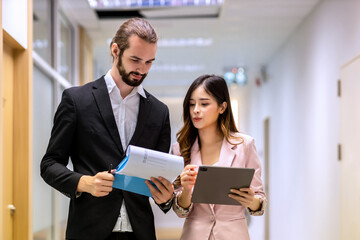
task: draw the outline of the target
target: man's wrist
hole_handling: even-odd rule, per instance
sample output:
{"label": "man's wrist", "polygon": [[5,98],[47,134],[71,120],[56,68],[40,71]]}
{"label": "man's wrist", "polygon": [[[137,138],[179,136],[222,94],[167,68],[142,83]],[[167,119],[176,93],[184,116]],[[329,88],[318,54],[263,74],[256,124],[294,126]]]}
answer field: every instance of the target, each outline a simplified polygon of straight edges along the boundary
{"label": "man's wrist", "polygon": [[76,191],[78,193],[85,192],[89,192],[87,191],[88,179],[91,176],[89,176],[84,175],[80,177]]}
{"label": "man's wrist", "polygon": [[166,206],[171,204],[174,199],[175,195],[174,193],[173,193],[169,200],[165,203]]}
{"label": "man's wrist", "polygon": [[161,207],[166,208],[171,207],[175,196],[175,194],[173,193],[169,200],[167,202],[160,204]]}

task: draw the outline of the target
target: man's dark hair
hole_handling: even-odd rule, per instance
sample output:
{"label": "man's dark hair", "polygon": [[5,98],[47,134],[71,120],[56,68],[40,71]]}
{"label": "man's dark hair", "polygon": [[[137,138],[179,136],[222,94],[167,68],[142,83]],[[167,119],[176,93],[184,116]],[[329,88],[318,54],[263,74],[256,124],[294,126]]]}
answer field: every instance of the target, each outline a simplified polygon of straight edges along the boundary
{"label": "man's dark hair", "polygon": [[110,47],[110,49],[114,42],[115,43],[117,44],[120,50],[119,56],[122,56],[123,52],[128,48],[129,48],[129,38],[134,34],[145,41],[151,43],[157,43],[158,39],[158,37],[154,29],[150,23],[146,20],[141,18],[131,18],[122,24],[117,31],[111,42]]}

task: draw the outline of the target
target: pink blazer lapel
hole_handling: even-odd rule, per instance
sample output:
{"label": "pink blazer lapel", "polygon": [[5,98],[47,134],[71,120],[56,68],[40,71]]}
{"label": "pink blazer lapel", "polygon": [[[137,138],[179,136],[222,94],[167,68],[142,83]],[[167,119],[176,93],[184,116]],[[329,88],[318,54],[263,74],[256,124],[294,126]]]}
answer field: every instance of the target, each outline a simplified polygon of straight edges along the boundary
{"label": "pink blazer lapel", "polygon": [[233,161],[236,155],[235,150],[237,146],[235,145],[233,145],[227,142],[225,138],[224,138],[221,149],[220,156],[218,164],[220,166],[224,166],[228,167],[232,166]]}
{"label": "pink blazer lapel", "polygon": [[191,164],[197,165],[200,166],[202,165],[201,156],[201,154],[199,150],[198,138],[197,137],[191,149]]}
{"label": "pink blazer lapel", "polygon": [[[236,156],[235,150],[237,147],[237,145],[232,145],[227,142],[225,138],[224,138],[221,149],[220,153],[219,162],[215,165],[222,166],[231,167]],[[199,149],[198,139],[196,139],[192,147],[191,152],[191,164],[194,164],[200,166],[202,165],[201,156]],[[222,205],[208,204],[209,209],[214,216],[215,214],[216,209],[220,206]]]}
{"label": "pink blazer lapel", "polygon": [[[229,167],[231,166],[236,155],[235,150],[238,147],[235,145],[233,145],[227,142],[225,138],[224,138],[221,149],[220,154],[219,161],[216,165]],[[201,156],[199,149],[198,139],[196,139],[192,147],[191,152],[191,164],[199,165],[200,166],[202,165]]]}

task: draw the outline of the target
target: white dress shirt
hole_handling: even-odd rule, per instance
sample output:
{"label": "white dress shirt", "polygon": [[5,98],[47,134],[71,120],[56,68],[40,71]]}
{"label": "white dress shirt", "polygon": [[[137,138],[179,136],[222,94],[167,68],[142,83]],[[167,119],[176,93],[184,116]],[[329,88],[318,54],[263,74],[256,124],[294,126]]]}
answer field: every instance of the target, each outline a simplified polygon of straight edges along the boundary
{"label": "white dress shirt", "polygon": [[[136,126],[139,109],[140,95],[145,98],[147,97],[141,84],[132,90],[129,95],[124,98],[121,97],[120,91],[110,73],[109,70],[105,76],[105,80],[107,87],[113,111],[121,141],[123,150],[125,151],[134,133]],[[132,228],[129,220],[125,205],[125,201],[123,200],[118,219],[114,227],[113,231],[119,231],[123,232],[128,231],[132,232]]]}

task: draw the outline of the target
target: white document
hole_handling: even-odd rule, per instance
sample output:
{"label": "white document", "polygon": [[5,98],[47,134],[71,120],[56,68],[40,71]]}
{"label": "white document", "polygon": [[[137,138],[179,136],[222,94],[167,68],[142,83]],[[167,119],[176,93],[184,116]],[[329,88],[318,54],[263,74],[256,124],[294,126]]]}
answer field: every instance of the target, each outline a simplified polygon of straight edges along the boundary
{"label": "white document", "polygon": [[150,177],[157,177],[161,176],[172,182],[179,176],[182,171],[184,167],[184,161],[182,157],[161,152],[135,146],[129,145],[126,154],[126,158],[119,165],[117,169],[116,173],[125,175],[137,177],[145,179],[150,179]]}
{"label": "white document", "polygon": [[157,178],[161,176],[168,180],[169,182],[173,182],[181,173],[184,167],[184,161],[183,157],[178,156],[130,145],[129,144],[126,154],[126,156],[117,167],[113,187],[139,194],[151,197],[152,196],[150,191],[145,183],[145,180],[150,180],[151,176]]}

